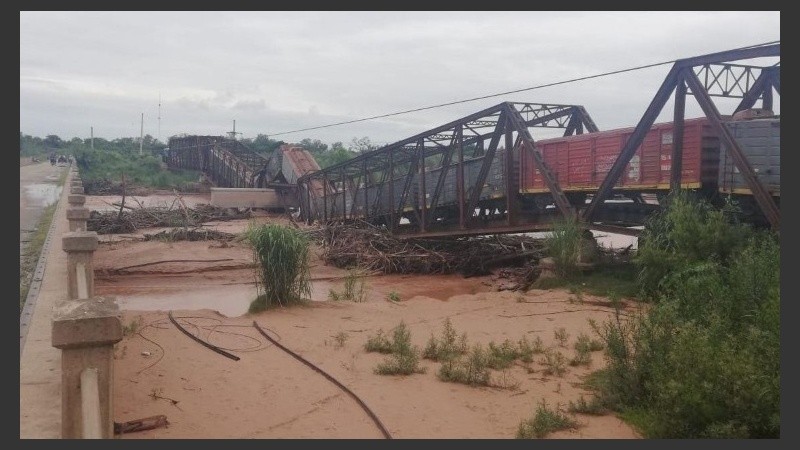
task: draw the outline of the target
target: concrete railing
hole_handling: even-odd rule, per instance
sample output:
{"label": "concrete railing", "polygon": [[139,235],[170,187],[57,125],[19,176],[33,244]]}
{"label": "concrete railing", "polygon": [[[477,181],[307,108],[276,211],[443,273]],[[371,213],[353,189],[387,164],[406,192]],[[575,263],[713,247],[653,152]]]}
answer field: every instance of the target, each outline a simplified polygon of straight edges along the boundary
{"label": "concrete railing", "polygon": [[[93,297],[85,299],[62,301],[55,306],[54,311],[52,334],[52,345],[62,350],[62,438],[69,439],[86,438],[93,437],[84,434],[84,429],[99,428],[99,438],[113,438],[113,346],[122,339],[122,329],[118,306],[112,297]],[[91,381],[92,374],[83,375],[87,368],[96,371],[96,383]],[[99,426],[92,423],[99,417]],[[96,402],[92,399],[97,389]]]}
{"label": "concrete railing", "polygon": [[67,253],[67,259],[68,299],[80,299],[92,297],[94,290],[93,255],[99,244],[98,236],[96,232],[77,231],[73,232],[65,233],[62,239],[63,250]]}
{"label": "concrete railing", "polygon": [[[52,328],[52,346],[62,350],[61,364],[62,376],[62,439],[114,438],[113,407],[113,346],[123,338],[119,307],[113,297],[98,297],[94,295],[94,280],[93,255],[99,244],[97,232],[86,232],[86,221],[89,210],[83,207],[85,200],[80,180],[71,182],[71,194],[67,197],[71,206],[67,211],[67,217],[70,222],[70,231],[62,236],[62,248],[67,254],[67,276],[68,286],[66,297],[54,306]],[[77,168],[71,168],[73,177],[77,177]]]}

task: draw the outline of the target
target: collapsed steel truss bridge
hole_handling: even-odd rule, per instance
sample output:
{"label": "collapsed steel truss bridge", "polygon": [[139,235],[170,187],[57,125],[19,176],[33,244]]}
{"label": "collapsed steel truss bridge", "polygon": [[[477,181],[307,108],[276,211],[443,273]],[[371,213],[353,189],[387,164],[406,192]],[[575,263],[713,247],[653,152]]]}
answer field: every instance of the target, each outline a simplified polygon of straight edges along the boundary
{"label": "collapsed steel truss bridge", "polygon": [[[671,189],[680,188],[683,131],[686,95],[693,95],[743,177],[763,215],[774,229],[779,229],[780,213],[775,200],[760,181],[739,145],[725,125],[712,97],[742,98],[733,113],[751,108],[760,100],[764,109],[772,109],[773,89],[780,95],[780,63],[766,67],[732,64],[733,61],[780,56],[780,44],[727,51],[676,61],[597,190],[586,198],[564,191],[536,147],[533,134],[537,128],[563,128],[565,136],[597,132],[598,128],[582,106],[529,103],[503,103],[300,178],[298,182],[302,217],[307,221],[325,222],[360,219],[385,226],[394,233],[418,236],[462,235],[532,231],[551,228],[553,221],[564,217],[580,219],[587,227],[632,234],[638,231],[616,225],[640,224],[643,217],[659,207],[640,204],[635,218],[610,199],[624,170],[671,95],[675,92],[674,137],[670,183]],[[532,154],[535,168],[544,179],[548,192],[545,198],[520,194],[518,170],[522,151]],[[496,159],[502,160],[502,164],[492,164]]]}

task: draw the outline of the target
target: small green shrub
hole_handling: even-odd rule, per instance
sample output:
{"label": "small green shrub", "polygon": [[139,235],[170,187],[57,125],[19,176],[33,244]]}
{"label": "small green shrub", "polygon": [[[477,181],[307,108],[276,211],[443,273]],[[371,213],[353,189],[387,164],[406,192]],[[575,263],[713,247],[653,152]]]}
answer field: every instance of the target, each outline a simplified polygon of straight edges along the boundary
{"label": "small green shrub", "polygon": [[382,329],[378,329],[376,336],[369,336],[365,345],[365,350],[368,352],[376,352],[386,354],[392,353],[393,349],[392,342],[387,338]]}
{"label": "small green shrub", "polygon": [[449,318],[446,318],[443,327],[441,338],[439,339],[432,335],[427,343],[423,353],[423,358],[439,362],[448,361],[465,354],[468,350],[467,337],[466,332],[459,337]]}
{"label": "small green shrub", "polygon": [[563,278],[568,278],[578,273],[578,265],[580,253],[581,241],[583,232],[581,228],[575,220],[562,220],[554,224],[554,228],[551,234],[546,240],[547,253],[553,258],[555,265],[556,273]]}
{"label": "small green shrub", "polygon": [[552,432],[569,429],[574,429],[578,427],[578,422],[561,412],[557,404],[555,409],[548,408],[546,403],[543,399],[539,404],[533,417],[522,422],[518,427],[517,438],[522,439],[543,438]]}
{"label": "small green shrub", "polygon": [[519,358],[522,362],[529,363],[533,362],[533,355],[537,353],[543,352],[541,340],[537,335],[538,344],[538,348],[535,340],[533,344],[527,340],[527,337],[523,336],[518,342],[518,354]]}
{"label": "small green shrub", "polygon": [[555,375],[559,377],[563,376],[566,372],[566,359],[562,353],[549,349],[544,352],[544,359],[540,363],[546,367],[544,371],[544,375]]}
{"label": "small green shrub", "polygon": [[488,343],[488,351],[487,366],[492,369],[501,370],[510,367],[516,359],[520,358],[521,355],[518,347],[509,340],[507,338],[502,344],[497,345],[493,342]]}
{"label": "small green shrub", "polygon": [[569,337],[569,335],[565,328],[562,327],[554,331],[554,336],[555,338],[558,342],[561,347],[566,347],[566,344]]}
{"label": "small green shrub", "polygon": [[577,338],[574,347],[577,352],[592,352],[601,350],[605,347],[602,342],[596,339],[592,339],[584,333],[580,333]]}
{"label": "small green shrub", "polygon": [[588,346],[584,347],[577,348],[576,353],[572,360],[568,363],[572,366],[589,365],[591,362],[591,353]]}
{"label": "small green shrub", "polygon": [[340,293],[332,289],[329,292],[328,298],[333,301],[341,301],[364,302],[366,299],[366,284],[364,280],[364,275],[357,271],[350,269],[347,276],[346,276],[342,292]]}
{"label": "small green shrub", "polygon": [[583,395],[580,395],[578,400],[575,402],[570,401],[568,407],[568,411],[572,413],[577,413],[591,415],[601,415],[605,414],[606,410],[599,398],[593,397],[591,401],[587,402]]}
{"label": "small green shrub", "polygon": [[337,333],[334,337],[335,344],[337,348],[342,348],[345,344],[349,337],[347,333],[342,331],[342,332]]}
{"label": "small green shrub", "polygon": [[395,291],[393,291],[388,294],[387,299],[393,302],[398,302],[401,300],[400,295]]}
{"label": "small green shrub", "polygon": [[489,357],[486,351],[477,343],[466,357],[447,360],[441,365],[438,375],[439,379],[446,382],[451,382],[460,383],[472,386],[485,386],[489,385],[491,376],[488,368]]}
{"label": "small green shrub", "polygon": [[415,373],[424,373],[426,369],[419,367],[419,349],[411,344],[411,338],[410,331],[402,320],[399,325],[393,329],[393,338],[390,345],[391,353],[390,358],[385,360],[376,367],[375,373],[382,375],[409,375]]}

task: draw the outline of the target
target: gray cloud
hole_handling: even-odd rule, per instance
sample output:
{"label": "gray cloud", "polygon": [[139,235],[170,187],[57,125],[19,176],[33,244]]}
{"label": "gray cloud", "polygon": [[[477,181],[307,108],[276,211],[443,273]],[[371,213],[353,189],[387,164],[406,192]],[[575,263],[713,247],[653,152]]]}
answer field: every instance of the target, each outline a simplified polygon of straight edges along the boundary
{"label": "gray cloud", "polygon": [[[526,87],[618,69],[696,55],[780,39],[780,12],[196,12],[20,12],[20,132],[39,136],[86,137],[92,125],[96,134],[107,138],[138,136],[140,115],[145,112],[145,132],[157,136],[158,99],[161,94],[161,139],[180,133],[219,134],[229,131],[234,119],[245,137],[322,125]],[[309,136],[331,143],[368,135],[374,142],[393,142],[505,100],[584,104],[602,129],[635,126],[667,72],[667,65],[641,71],[477,101],[424,112],[277,137],[292,142]],[[686,114],[699,115],[701,110],[689,99]],[[659,120],[671,120],[667,107]]]}

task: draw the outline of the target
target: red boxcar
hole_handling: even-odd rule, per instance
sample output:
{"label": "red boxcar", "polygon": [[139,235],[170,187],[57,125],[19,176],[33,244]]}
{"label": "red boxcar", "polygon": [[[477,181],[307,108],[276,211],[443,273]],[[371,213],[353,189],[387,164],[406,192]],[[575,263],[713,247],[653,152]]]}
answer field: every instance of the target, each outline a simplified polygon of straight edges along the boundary
{"label": "red boxcar", "polygon": [[[600,185],[635,128],[626,128],[537,141],[536,146],[543,156],[544,161],[554,173],[563,191],[595,191]],[[670,122],[653,125],[620,177],[614,189],[639,190],[669,189],[674,125]],[[718,172],[720,143],[705,117],[685,120],[684,130],[681,186],[685,188],[699,188],[704,185],[715,184]],[[520,165],[520,191],[524,193],[548,192],[546,184],[536,167],[531,153],[523,150]]]}

